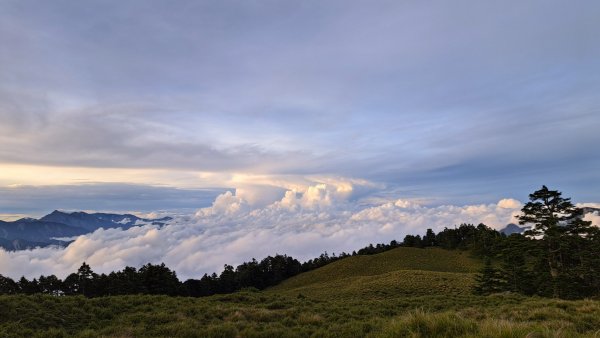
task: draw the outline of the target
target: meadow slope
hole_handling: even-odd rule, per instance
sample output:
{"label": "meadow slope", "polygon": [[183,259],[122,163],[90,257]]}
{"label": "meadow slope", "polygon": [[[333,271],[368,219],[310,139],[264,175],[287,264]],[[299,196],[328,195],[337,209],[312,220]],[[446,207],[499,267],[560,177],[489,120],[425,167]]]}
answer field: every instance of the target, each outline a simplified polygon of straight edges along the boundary
{"label": "meadow slope", "polygon": [[246,290],[231,294],[197,298],[137,295],[104,297],[88,299],[81,296],[59,297],[44,295],[0,296],[0,337],[366,337],[600,337],[600,300],[565,301],[503,293],[487,296],[477,296],[470,294],[474,273],[482,263],[470,257],[468,252],[427,249],[399,248],[381,254],[346,258],[316,270],[302,274],[266,291]]}
{"label": "meadow slope", "polygon": [[358,297],[373,298],[426,295],[453,294],[470,294],[473,287],[475,274],[482,266],[481,261],[470,256],[469,252],[456,250],[452,251],[436,248],[421,249],[408,247],[400,247],[380,254],[365,256],[353,256],[330,264],[321,268],[307,272],[291,278],[274,287],[267,291],[288,295],[299,295],[323,298],[353,298]]}

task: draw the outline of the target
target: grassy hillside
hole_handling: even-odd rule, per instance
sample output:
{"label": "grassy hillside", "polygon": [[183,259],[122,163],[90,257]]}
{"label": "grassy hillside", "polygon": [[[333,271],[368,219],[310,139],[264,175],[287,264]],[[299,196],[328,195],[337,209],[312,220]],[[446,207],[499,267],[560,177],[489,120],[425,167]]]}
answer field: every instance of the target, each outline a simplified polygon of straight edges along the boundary
{"label": "grassy hillside", "polygon": [[481,262],[471,257],[468,252],[460,251],[450,251],[437,248],[420,249],[405,247],[370,256],[354,256],[335,262],[324,267],[295,276],[272,288],[267,292],[274,292],[279,294],[294,295],[300,294],[312,297],[360,297],[375,298],[395,296],[447,294],[470,294],[473,284],[474,275],[481,267]]}
{"label": "grassy hillside", "polygon": [[295,277],[276,287],[264,292],[247,290],[233,294],[196,298],[157,296],[118,296],[87,299],[82,297],[23,296],[0,296],[0,337],[322,337],[598,337],[600,333],[600,300],[565,301],[506,294],[479,296],[469,294],[473,276],[481,263],[473,259],[465,252],[430,249],[399,248],[378,255],[352,257]]}

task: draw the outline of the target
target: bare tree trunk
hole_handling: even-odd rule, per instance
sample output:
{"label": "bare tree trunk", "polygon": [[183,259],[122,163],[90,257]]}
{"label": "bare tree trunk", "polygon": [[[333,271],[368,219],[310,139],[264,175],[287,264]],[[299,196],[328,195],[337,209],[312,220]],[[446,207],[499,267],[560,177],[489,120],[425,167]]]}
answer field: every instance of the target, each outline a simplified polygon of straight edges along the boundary
{"label": "bare tree trunk", "polygon": [[548,262],[550,273],[552,280],[553,298],[559,298],[560,294],[559,293],[558,279],[559,273],[559,269],[558,265],[556,261],[556,250],[553,250],[552,245],[552,240],[548,238]]}

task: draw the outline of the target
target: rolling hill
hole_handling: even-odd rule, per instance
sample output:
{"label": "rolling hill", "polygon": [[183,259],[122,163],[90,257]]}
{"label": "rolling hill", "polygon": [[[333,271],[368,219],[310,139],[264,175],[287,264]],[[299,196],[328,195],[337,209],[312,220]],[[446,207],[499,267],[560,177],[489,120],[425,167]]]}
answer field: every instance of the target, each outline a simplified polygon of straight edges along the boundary
{"label": "rolling hill", "polygon": [[484,296],[472,295],[470,291],[474,273],[483,264],[464,251],[449,251],[437,248],[422,249],[402,247],[371,256],[353,256],[296,276],[266,291],[248,289],[233,293],[200,298],[141,295],[114,296],[91,298],[77,296],[59,297],[47,295],[0,295],[0,337],[278,337],[529,337],[597,337],[600,326],[600,302],[591,299],[574,301],[539,298],[507,293]]}
{"label": "rolling hill", "polygon": [[469,293],[474,273],[482,264],[464,251],[449,251],[437,248],[422,249],[402,247],[371,256],[353,256],[296,276],[266,291],[248,289],[235,293],[198,298],[139,295],[114,296],[93,298],[40,295],[0,295],[0,337],[274,337],[538,337],[597,337],[600,326],[600,302],[592,300],[571,301],[530,297],[507,293],[484,296]]}
{"label": "rolling hill", "polygon": [[470,256],[469,252],[456,250],[450,251],[438,248],[421,249],[408,247],[402,247],[375,255],[365,256],[355,256],[340,260],[315,270],[310,271],[291,278],[267,291],[285,295],[296,295],[300,294],[311,297],[328,298],[346,298],[361,297],[374,298],[396,296],[406,296],[444,294],[467,294],[471,293],[475,275],[482,265],[481,261]]}

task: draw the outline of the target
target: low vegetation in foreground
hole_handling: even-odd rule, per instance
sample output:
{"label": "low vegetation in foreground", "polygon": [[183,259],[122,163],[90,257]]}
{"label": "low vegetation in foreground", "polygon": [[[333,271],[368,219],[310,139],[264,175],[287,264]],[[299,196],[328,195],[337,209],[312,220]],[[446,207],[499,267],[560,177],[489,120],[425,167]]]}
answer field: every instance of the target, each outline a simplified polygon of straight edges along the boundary
{"label": "low vegetation in foreground", "polygon": [[598,337],[600,333],[600,302],[589,300],[568,301],[508,294],[500,294],[488,296],[458,295],[401,296],[392,298],[322,299],[299,295],[282,295],[275,292],[242,291],[237,293],[200,298],[140,295],[85,298],[81,296],[57,297],[42,295],[0,296],[0,337],[251,337],[527,337]]}
{"label": "low vegetation in foreground", "polygon": [[19,295],[0,296],[0,337],[486,337],[600,337],[600,300],[563,300],[526,296],[513,293],[498,293],[486,296],[471,294],[483,262],[464,251],[429,248],[424,249],[401,247],[374,255],[349,257],[291,278],[277,286],[265,290],[247,289],[235,293],[196,298],[159,295],[129,295],[89,298],[83,296]]}

